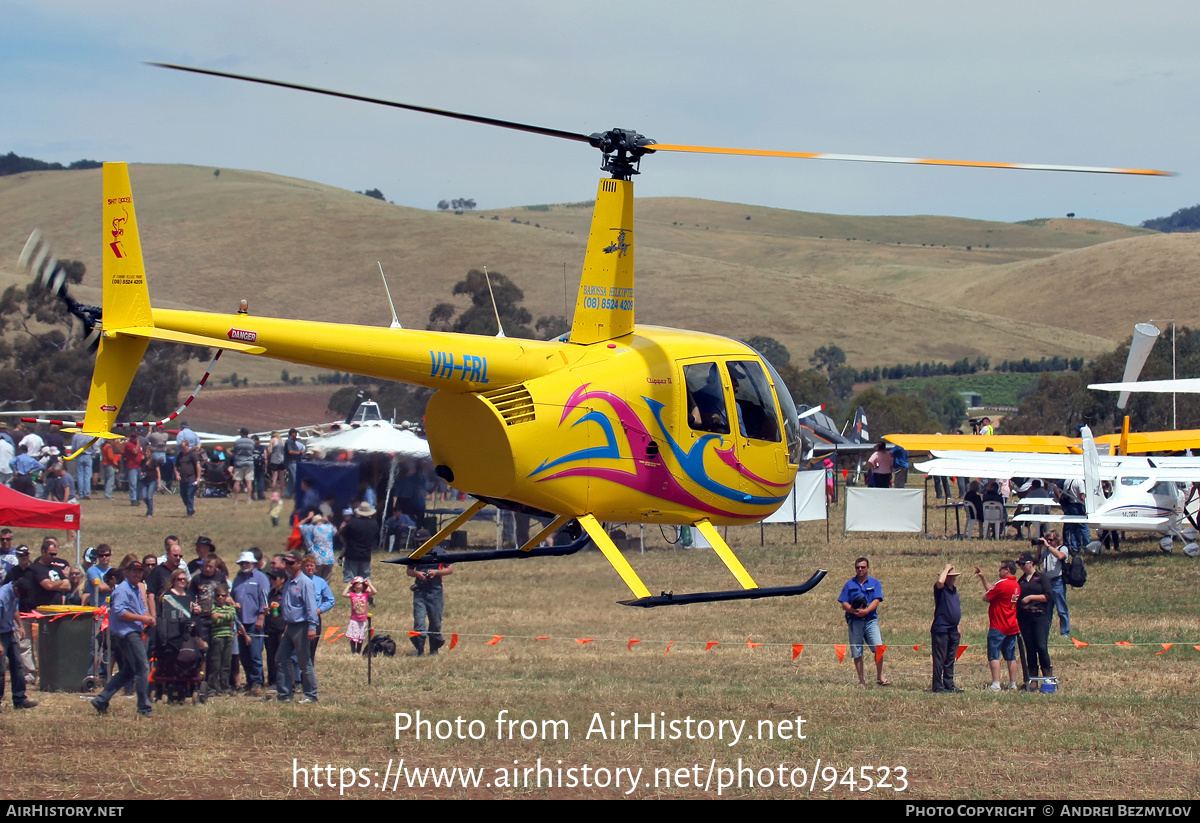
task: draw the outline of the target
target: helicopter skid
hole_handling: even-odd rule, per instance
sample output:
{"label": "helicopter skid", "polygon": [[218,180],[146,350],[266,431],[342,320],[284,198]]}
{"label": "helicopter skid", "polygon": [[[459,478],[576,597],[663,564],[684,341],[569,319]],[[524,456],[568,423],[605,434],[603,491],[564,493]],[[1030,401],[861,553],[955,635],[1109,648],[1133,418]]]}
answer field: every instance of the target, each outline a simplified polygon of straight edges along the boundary
{"label": "helicopter skid", "polygon": [[664,592],[657,596],[644,597],[630,600],[618,601],[619,605],[647,608],[672,605],[682,605],[694,603],[730,601],[802,595],[811,590],[823,580],[827,573],[825,570],[819,570],[804,583],[798,585],[682,594]]}

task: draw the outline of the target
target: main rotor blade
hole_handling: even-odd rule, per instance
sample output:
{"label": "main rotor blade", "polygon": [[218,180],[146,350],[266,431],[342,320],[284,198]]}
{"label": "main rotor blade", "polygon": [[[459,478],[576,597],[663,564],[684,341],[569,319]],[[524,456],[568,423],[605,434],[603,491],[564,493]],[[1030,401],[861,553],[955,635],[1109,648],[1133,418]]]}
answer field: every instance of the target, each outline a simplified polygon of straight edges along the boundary
{"label": "main rotor blade", "polygon": [[148,65],[181,71],[226,78],[303,91],[356,101],[376,104],[472,122],[580,142],[589,143],[589,137],[585,135],[510,121],[397,102],[303,85],[199,68],[148,61]]}
{"label": "main rotor blade", "polygon": [[668,151],[807,159],[816,159],[881,163],[1031,170],[1158,176],[1176,176],[1174,172],[1156,170],[1041,164],[1006,163],[1000,162],[951,160],[803,152],[660,144],[647,147],[648,152]]}

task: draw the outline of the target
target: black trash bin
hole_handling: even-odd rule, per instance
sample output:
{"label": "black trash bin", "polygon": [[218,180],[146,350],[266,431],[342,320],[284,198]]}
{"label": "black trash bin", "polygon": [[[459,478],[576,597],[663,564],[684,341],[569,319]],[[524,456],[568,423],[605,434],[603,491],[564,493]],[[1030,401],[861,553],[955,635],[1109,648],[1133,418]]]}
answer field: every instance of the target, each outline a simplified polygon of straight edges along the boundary
{"label": "black trash bin", "polygon": [[39,690],[45,692],[69,691],[78,692],[83,689],[92,657],[92,631],[95,609],[88,607],[51,607],[39,609],[45,615],[38,622],[37,654],[39,674]]}

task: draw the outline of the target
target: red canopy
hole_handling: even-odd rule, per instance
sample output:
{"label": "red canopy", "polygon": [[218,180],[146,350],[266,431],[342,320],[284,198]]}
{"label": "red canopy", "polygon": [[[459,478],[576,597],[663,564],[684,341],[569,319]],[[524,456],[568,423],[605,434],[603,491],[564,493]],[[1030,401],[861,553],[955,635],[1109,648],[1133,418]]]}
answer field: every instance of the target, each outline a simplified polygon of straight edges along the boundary
{"label": "red canopy", "polygon": [[5,486],[0,485],[0,525],[21,528],[58,529],[79,531],[80,527],[80,506],[76,504],[57,503],[28,496]]}

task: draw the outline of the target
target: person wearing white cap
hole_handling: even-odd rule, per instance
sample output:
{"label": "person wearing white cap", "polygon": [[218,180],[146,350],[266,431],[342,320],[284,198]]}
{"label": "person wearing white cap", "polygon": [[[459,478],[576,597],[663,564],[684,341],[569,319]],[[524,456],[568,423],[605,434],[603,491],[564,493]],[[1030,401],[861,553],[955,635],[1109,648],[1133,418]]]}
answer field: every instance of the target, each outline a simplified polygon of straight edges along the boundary
{"label": "person wearing white cap", "polygon": [[239,571],[232,584],[231,595],[238,608],[238,618],[244,629],[244,634],[239,634],[239,660],[246,673],[248,696],[257,696],[261,694],[263,679],[264,624],[268,605],[268,598],[271,586],[265,574],[257,568],[259,557],[252,551],[243,551],[238,558]]}

